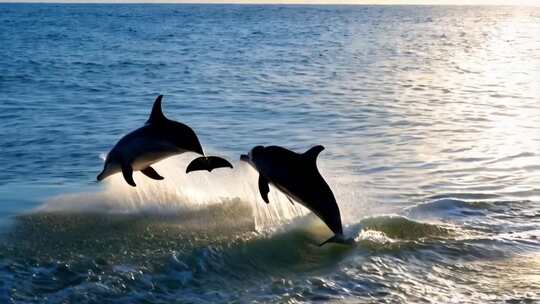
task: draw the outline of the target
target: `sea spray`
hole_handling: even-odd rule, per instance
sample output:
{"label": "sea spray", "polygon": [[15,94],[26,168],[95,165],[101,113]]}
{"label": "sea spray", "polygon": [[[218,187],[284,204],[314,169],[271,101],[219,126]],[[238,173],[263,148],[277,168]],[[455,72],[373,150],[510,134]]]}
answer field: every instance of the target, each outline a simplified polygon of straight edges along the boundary
{"label": "sea spray", "polygon": [[[189,154],[169,158],[152,166],[166,179],[158,181],[147,178],[139,172],[135,172],[134,177],[137,183],[137,187],[130,187],[125,182],[121,174],[116,174],[103,181],[103,187],[94,192],[65,194],[50,199],[37,209],[38,212],[77,212],[92,213],[171,216],[172,217],[188,214],[211,214],[215,216],[216,212],[194,212],[204,210],[221,210],[221,214],[228,219],[220,219],[212,218],[200,219],[201,222],[212,220],[223,221],[232,223],[239,222],[252,221],[254,229],[259,231],[293,219],[309,212],[299,204],[292,205],[279,191],[272,191],[270,196],[271,204],[266,204],[260,199],[256,182],[258,177],[256,172],[244,164],[236,164],[234,169],[221,169],[210,172],[193,172],[188,174],[184,173],[186,167],[193,155]],[[250,212],[239,212],[247,208]],[[246,213],[250,218],[239,218],[238,216],[246,217]],[[235,210],[238,214],[230,213]]]}

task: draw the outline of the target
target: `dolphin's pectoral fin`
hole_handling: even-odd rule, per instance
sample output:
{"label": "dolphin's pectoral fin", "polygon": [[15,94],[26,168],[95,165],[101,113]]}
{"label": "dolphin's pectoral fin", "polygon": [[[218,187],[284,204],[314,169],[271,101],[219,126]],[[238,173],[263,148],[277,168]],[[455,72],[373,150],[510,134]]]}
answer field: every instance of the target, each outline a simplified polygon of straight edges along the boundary
{"label": "dolphin's pectoral fin", "polygon": [[141,171],[143,174],[152,179],[157,180],[163,180],[164,178],[157,173],[151,166],[149,166]]}
{"label": "dolphin's pectoral fin", "polygon": [[292,205],[295,205],[293,201],[290,197],[286,195],[287,198]]}
{"label": "dolphin's pectoral fin", "polygon": [[269,187],[268,179],[267,179],[261,175],[260,174],[258,181],[258,185],[261,196],[263,199],[267,204],[269,203],[268,194],[270,190]]}
{"label": "dolphin's pectoral fin", "polygon": [[133,178],[133,170],[130,164],[123,164],[122,167],[122,173],[125,180],[128,184],[134,187],[136,187],[136,185]]}
{"label": "dolphin's pectoral fin", "polygon": [[226,167],[233,168],[232,164],[226,160],[222,158],[214,156],[203,156],[195,159],[190,163],[186,169],[186,174],[193,171],[204,170],[211,172],[213,169]]}

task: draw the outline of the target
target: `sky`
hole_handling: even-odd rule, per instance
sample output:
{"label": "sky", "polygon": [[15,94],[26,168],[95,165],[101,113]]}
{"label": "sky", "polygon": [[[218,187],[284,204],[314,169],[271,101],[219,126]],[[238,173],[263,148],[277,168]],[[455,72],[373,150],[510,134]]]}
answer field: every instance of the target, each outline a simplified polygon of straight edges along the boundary
{"label": "sky", "polygon": [[0,2],[50,2],[73,3],[123,3],[231,3],[254,4],[270,3],[281,4],[411,4],[432,5],[436,4],[443,5],[513,5],[536,6],[540,6],[540,0],[454,0],[355,0],[280,0],[0,0]]}

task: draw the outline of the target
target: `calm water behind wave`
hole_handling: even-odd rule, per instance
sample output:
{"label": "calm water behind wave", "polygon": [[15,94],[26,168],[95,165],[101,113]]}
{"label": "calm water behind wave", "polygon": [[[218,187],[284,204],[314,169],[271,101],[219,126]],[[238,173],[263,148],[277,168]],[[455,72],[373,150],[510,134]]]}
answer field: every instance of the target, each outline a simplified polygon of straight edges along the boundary
{"label": "calm water behind wave", "polygon": [[[0,228],[0,302],[158,303],[163,302],[389,302],[540,302],[540,39],[540,9],[520,7],[152,5],[0,5],[0,164]],[[207,150],[235,161],[236,170],[184,176],[185,157],[157,164],[167,180],[159,185],[138,175],[134,179],[145,183],[135,192],[116,178],[102,186],[93,181],[103,165],[100,157],[124,134],[144,123],[156,94],[164,94],[165,115],[193,126]],[[259,144],[278,144],[300,152],[318,143],[326,147],[317,164],[337,195],[347,229],[358,240],[356,248],[316,247],[328,234],[314,218],[297,216],[307,213],[273,193],[276,203],[266,207],[257,196],[254,173],[237,163],[238,155]]]}

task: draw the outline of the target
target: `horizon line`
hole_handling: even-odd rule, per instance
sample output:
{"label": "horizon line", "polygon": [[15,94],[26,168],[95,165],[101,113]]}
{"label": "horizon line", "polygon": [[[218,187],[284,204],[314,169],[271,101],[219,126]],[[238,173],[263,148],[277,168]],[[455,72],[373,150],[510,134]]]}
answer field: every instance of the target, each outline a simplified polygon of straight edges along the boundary
{"label": "horizon line", "polygon": [[516,3],[508,4],[507,1],[501,0],[490,1],[488,0],[479,0],[479,3],[473,3],[477,1],[457,1],[453,0],[439,1],[427,0],[429,1],[415,0],[385,0],[349,1],[345,0],[331,1],[283,0],[272,1],[264,0],[205,0],[201,1],[193,0],[77,0],[73,1],[65,0],[0,0],[0,4],[95,4],[204,4],[241,5],[304,5],[308,6],[315,5],[356,5],[360,6],[364,5],[379,6],[473,6],[497,6],[520,7],[540,7],[540,2],[533,3],[529,0],[515,1]]}

